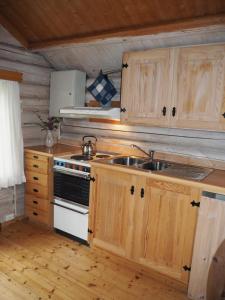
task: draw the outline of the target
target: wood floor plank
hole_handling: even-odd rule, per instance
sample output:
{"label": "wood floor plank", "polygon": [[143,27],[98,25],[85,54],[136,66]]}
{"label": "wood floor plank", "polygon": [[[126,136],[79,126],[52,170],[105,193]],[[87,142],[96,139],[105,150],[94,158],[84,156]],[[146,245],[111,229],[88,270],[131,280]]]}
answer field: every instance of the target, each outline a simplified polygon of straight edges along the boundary
{"label": "wood floor plank", "polygon": [[10,225],[0,233],[0,295],[0,299],[7,300],[33,299],[43,300],[47,299],[60,300],[129,300],[136,299],[145,300],[184,300],[188,299],[185,294],[144,275],[141,272],[135,271],[119,263],[115,257],[100,250],[90,248],[68,239],[44,228],[38,227],[32,224],[20,221]]}

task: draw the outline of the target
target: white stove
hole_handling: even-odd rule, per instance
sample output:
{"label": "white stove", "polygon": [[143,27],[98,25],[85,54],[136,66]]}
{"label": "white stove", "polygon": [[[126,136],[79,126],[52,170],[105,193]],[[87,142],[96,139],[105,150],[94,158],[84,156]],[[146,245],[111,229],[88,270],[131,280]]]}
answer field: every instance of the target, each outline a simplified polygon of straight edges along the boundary
{"label": "white stove", "polygon": [[83,243],[88,244],[88,225],[89,201],[90,181],[93,180],[90,176],[91,167],[89,162],[94,159],[108,158],[116,154],[112,153],[96,153],[96,155],[91,157],[80,154],[68,155],[58,157],[54,157],[54,203],[53,201],[54,209],[54,227],[57,232],[68,235],[73,238]]}

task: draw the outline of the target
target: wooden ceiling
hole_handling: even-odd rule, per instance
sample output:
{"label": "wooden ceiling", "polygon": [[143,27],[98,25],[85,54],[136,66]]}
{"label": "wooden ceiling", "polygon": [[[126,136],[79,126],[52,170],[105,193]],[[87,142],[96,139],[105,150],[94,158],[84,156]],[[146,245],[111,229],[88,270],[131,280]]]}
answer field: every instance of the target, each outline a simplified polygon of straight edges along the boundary
{"label": "wooden ceiling", "polygon": [[114,0],[0,0],[0,23],[27,48],[42,48],[62,44],[81,42],[104,38],[120,36],[141,35],[192,28],[225,23],[225,0]]}

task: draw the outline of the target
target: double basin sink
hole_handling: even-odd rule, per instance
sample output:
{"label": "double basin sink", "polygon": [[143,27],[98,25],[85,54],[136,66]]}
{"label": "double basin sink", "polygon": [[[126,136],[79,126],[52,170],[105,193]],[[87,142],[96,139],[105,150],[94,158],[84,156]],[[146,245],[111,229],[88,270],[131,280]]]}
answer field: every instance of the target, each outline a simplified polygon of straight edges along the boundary
{"label": "double basin sink", "polygon": [[117,165],[121,165],[123,166],[151,172],[158,173],[158,172],[162,174],[181,178],[195,180],[202,180],[206,177],[213,171],[212,169],[194,166],[170,162],[162,160],[156,160],[148,158],[144,158],[133,156],[122,156],[113,158],[107,160],[107,164]]}

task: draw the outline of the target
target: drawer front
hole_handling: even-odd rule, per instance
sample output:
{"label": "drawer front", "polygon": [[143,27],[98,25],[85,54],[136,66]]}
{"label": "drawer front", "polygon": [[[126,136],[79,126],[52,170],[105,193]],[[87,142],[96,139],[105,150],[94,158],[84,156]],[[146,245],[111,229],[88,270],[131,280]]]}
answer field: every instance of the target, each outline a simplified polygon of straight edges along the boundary
{"label": "drawer front", "polygon": [[31,208],[27,206],[25,210],[26,212],[26,216],[28,216],[31,221],[33,221],[46,224],[49,225],[50,225],[50,215],[48,213],[32,208]]}
{"label": "drawer front", "polygon": [[27,159],[31,159],[37,161],[42,161],[48,163],[49,159],[49,157],[42,155],[37,154],[28,152],[25,152],[25,160]]}
{"label": "drawer front", "polygon": [[25,186],[26,190],[26,194],[30,194],[35,196],[35,197],[47,199],[49,198],[49,193],[48,188],[37,184],[32,184],[34,183],[27,182]]}
{"label": "drawer front", "polygon": [[28,209],[30,207],[32,209],[40,210],[47,213],[50,212],[50,208],[51,208],[49,201],[50,200],[38,198],[32,195],[26,194],[25,197],[25,202],[26,208],[28,205]]}
{"label": "drawer front", "polygon": [[27,182],[29,182],[40,185],[45,186],[43,187],[48,187],[48,179],[49,179],[48,175],[43,174],[35,172],[27,171],[26,169],[25,173]]}
{"label": "drawer front", "polygon": [[44,174],[48,174],[48,163],[44,161],[31,159],[26,158],[25,161],[25,169],[30,171],[32,172],[36,172]]}

